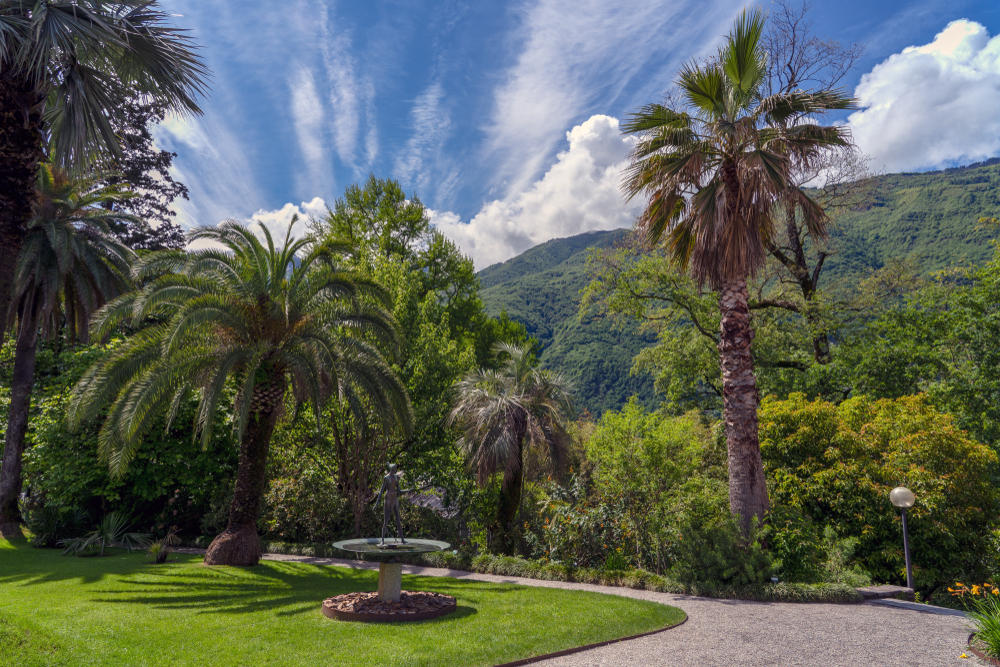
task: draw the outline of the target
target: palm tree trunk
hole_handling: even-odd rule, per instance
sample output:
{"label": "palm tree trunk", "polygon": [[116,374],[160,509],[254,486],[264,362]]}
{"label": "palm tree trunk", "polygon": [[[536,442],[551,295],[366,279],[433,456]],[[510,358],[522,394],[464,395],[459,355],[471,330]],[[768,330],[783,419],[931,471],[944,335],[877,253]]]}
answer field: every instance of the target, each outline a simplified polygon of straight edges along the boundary
{"label": "palm tree trunk", "polygon": [[252,566],[259,562],[262,552],[256,526],[266,485],[266,468],[269,445],[278,417],[285,390],[284,376],[282,375],[268,383],[260,383],[255,387],[251,405],[251,413],[241,443],[233,498],[230,508],[227,528],[213,540],[206,552],[205,563],[209,565],[227,565]]}
{"label": "palm tree trunk", "polygon": [[31,215],[36,197],[35,183],[40,163],[44,158],[41,109],[42,98],[26,83],[2,74],[10,68],[0,61],[0,334],[5,332],[12,295],[14,269],[25,234],[26,224]]}
{"label": "palm tree trunk", "polygon": [[[18,502],[22,487],[22,458],[29,411],[35,365],[38,333],[34,318],[30,316],[20,318],[16,345],[9,411],[0,476],[0,537],[11,539],[23,536],[20,527],[20,517]],[[30,304],[24,311],[31,311]]]}
{"label": "palm tree trunk", "polygon": [[516,468],[508,467],[503,473],[497,518],[497,524],[500,534],[498,542],[501,550],[507,551],[511,548],[514,525],[520,505],[523,487],[523,447],[519,444],[518,451],[518,464]]}
{"label": "palm tree trunk", "polygon": [[731,280],[722,284],[720,290],[720,310],[722,315],[718,348],[722,373],[725,427],[728,455],[730,509],[739,519],[744,535],[749,535],[754,518],[763,519],[769,507],[769,503],[759,445],[757,411],[759,400],[751,351],[751,343],[753,338],[745,280]]}

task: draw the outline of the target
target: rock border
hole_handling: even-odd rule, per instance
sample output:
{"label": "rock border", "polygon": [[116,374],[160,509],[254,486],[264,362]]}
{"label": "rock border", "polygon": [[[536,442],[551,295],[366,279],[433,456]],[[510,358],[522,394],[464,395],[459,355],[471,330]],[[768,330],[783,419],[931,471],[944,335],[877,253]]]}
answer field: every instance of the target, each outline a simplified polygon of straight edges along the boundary
{"label": "rock border", "polygon": [[517,667],[595,649],[617,643],[645,637],[661,633],[676,628],[688,621],[689,617],[685,611],[685,618],[674,624],[658,629],[638,634],[575,647],[541,655],[535,656],[497,665],[497,667]]}
{"label": "rock border", "polygon": [[978,658],[988,664],[1000,667],[1000,660],[986,654],[975,647],[973,643],[976,633],[971,633],[969,636],[967,648]]}
{"label": "rock border", "polygon": [[425,620],[440,617],[454,612],[457,608],[457,603],[454,597],[438,594],[431,594],[421,591],[402,591],[402,595],[412,597],[429,596],[433,595],[437,599],[445,598],[445,604],[439,607],[417,612],[408,612],[402,609],[389,612],[356,612],[337,609],[336,604],[341,598],[357,594],[351,593],[331,597],[324,600],[321,607],[322,613],[329,618],[342,621],[395,623]]}

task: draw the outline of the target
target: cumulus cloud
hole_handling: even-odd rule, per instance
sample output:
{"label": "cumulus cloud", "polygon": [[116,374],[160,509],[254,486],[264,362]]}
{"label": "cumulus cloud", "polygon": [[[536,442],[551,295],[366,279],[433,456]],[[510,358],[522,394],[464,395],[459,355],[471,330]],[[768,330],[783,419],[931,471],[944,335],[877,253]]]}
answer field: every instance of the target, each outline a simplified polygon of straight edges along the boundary
{"label": "cumulus cloud", "polygon": [[558,154],[555,162],[544,176],[523,192],[506,200],[496,200],[486,203],[470,221],[464,222],[454,213],[447,211],[430,211],[432,224],[454,241],[473,259],[478,269],[505,260],[541,242],[589,231],[630,227],[639,210],[639,203],[626,204],[619,188],[622,172],[630,146],[629,141],[621,136],[618,119],[604,115],[594,115],[565,134],[569,147]]}
{"label": "cumulus cloud", "polygon": [[908,47],[877,65],[862,78],[854,93],[863,109],[849,115],[848,122],[855,140],[861,149],[870,155],[874,168],[895,171],[939,167],[991,157],[1000,153],[1000,34],[991,38],[986,28],[977,22],[962,19],[950,22],[929,44]]}
{"label": "cumulus cloud", "polygon": [[[293,218],[298,217],[298,221],[293,231],[293,237],[302,237],[307,231],[307,223],[310,218],[319,218],[325,215],[328,207],[325,201],[320,197],[315,197],[309,201],[296,205],[290,202],[277,209],[269,210],[260,209],[242,222],[251,226],[255,234],[263,238],[260,228],[257,223],[263,224],[271,234],[276,244],[282,243]],[[212,247],[211,243],[202,240],[188,244],[188,249],[198,249]]]}

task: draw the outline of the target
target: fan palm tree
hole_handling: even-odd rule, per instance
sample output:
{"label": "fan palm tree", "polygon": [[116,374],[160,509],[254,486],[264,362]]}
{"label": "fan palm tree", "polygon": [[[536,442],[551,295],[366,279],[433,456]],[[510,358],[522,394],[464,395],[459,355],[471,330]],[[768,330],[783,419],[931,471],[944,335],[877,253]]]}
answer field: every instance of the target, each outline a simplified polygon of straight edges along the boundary
{"label": "fan palm tree", "polygon": [[830,110],[851,108],[852,100],[835,90],[762,95],[769,67],[761,43],[763,20],[759,12],[743,13],[713,62],[683,68],[676,83],[686,107],[676,109],[660,104],[648,105],[625,121],[623,132],[638,135],[625,176],[624,190],[629,199],[643,194],[649,200],[636,225],[651,244],[663,242],[676,260],[702,285],[707,284],[718,291],[721,316],[719,354],[722,373],[731,506],[746,533],[755,517],[763,518],[769,506],[759,448],[757,425],[758,395],[751,353],[753,335],[747,297],[747,282],[763,264],[777,206],[793,200],[814,238],[824,235],[826,218],[822,209],[794,184],[793,168],[815,162],[827,148],[848,143],[845,128],[798,121]]}
{"label": "fan palm tree", "polygon": [[58,335],[64,326],[70,341],[86,336],[88,317],[107,301],[124,291],[129,285],[128,275],[133,253],[113,236],[111,225],[132,217],[105,209],[107,201],[122,199],[123,193],[114,188],[100,185],[95,178],[70,176],[60,169],[44,164],[38,173],[35,215],[28,221],[25,239],[15,271],[14,298],[11,319],[17,333],[9,413],[4,441],[3,465],[0,469],[0,534],[8,537],[20,534],[17,499],[21,491],[21,463],[33,382],[38,336]]}
{"label": "fan palm tree", "polygon": [[457,383],[457,399],[450,416],[451,421],[459,426],[462,432],[461,444],[481,486],[497,473],[502,473],[501,492],[495,528],[506,536],[510,534],[520,505],[523,483],[523,464],[526,447],[546,447],[557,470],[561,468],[565,457],[566,436],[563,425],[570,412],[570,392],[567,382],[557,374],[535,367],[526,348],[502,343],[496,348],[505,362],[499,371],[481,369],[471,373]]}
{"label": "fan palm tree", "polygon": [[116,117],[122,97],[153,99],[173,110],[198,112],[195,97],[203,91],[207,72],[187,35],[167,23],[169,16],[152,0],[5,0],[0,3],[0,317],[5,317],[10,305],[14,267],[35,202],[34,181],[49,144],[62,166],[84,164],[101,147],[117,154],[118,142],[109,119]]}
{"label": "fan palm tree", "polygon": [[266,462],[272,433],[280,415],[289,381],[297,401],[311,401],[319,424],[319,407],[332,388],[339,392],[337,398],[408,426],[411,408],[405,388],[386,363],[380,348],[397,348],[398,336],[390,315],[372,298],[378,289],[358,276],[340,271],[322,259],[329,256],[329,247],[311,245],[311,238],[293,240],[290,227],[282,247],[276,248],[269,231],[261,224],[263,243],[245,226],[231,222],[193,232],[191,241],[208,241],[217,247],[193,252],[163,251],[144,258],[132,272],[142,288],[110,303],[94,316],[94,334],[104,336],[120,324],[128,324],[136,332],[87,371],[75,387],[68,416],[71,426],[96,417],[108,407],[98,438],[99,454],[116,476],[124,473],[150,423],[165,412],[169,425],[178,405],[192,389],[200,394],[195,427],[206,444],[211,436],[217,406],[228,397],[227,386],[236,385],[232,423],[239,449],[237,474],[227,527],[209,546],[205,559],[208,564],[253,565],[262,553],[256,527],[265,486]]}
{"label": "fan palm tree", "polygon": [[111,225],[131,216],[107,210],[104,204],[124,196],[118,189],[99,185],[96,178],[74,177],[51,165],[43,165],[38,173],[35,213],[29,221],[14,276],[14,307],[11,311],[11,322],[17,331],[10,405],[4,442],[3,466],[0,470],[0,533],[9,537],[20,533],[17,499],[21,492],[21,460],[35,370],[35,357],[39,336],[58,335],[64,328],[69,339],[86,338],[87,322],[91,314],[107,301],[123,292],[129,286],[128,271],[134,254],[113,236]]}

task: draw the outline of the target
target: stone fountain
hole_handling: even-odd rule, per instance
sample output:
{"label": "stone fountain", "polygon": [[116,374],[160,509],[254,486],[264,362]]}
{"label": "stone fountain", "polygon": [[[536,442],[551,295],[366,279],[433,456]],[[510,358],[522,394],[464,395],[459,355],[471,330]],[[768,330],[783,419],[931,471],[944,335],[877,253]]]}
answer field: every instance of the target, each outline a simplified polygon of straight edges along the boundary
{"label": "stone fountain", "polygon": [[[335,548],[352,553],[361,559],[379,561],[378,589],[376,593],[366,592],[348,593],[325,599],[322,612],[329,617],[342,620],[395,622],[426,619],[444,615],[456,610],[455,597],[429,592],[401,591],[402,562],[398,558],[409,555],[446,550],[451,546],[445,542],[427,539],[406,539],[403,534],[398,503],[401,494],[396,464],[390,464],[379,492],[372,500],[372,504],[384,496],[384,511],[381,538],[356,538],[333,543]],[[389,524],[393,519],[396,527],[396,538],[386,538]]]}

